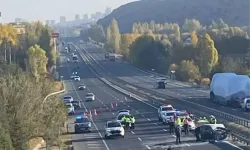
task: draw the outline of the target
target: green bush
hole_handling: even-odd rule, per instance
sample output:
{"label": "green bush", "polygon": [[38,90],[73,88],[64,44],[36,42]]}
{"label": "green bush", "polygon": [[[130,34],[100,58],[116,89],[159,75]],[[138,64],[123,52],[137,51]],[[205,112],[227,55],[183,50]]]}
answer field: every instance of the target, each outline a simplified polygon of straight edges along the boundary
{"label": "green bush", "polygon": [[195,65],[194,61],[184,60],[182,61],[181,61],[180,65],[176,73],[177,74],[177,78],[182,81],[194,82],[195,81],[200,80],[201,76],[199,69],[200,68],[196,65]]}
{"label": "green bush", "polygon": [[204,85],[209,85],[210,83],[210,79],[208,78],[202,78],[200,84],[206,86]]}

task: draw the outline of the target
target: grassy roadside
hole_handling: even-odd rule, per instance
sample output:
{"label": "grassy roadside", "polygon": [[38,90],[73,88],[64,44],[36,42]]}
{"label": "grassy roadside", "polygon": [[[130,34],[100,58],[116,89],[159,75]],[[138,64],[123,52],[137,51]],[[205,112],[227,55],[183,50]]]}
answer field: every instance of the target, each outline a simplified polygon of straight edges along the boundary
{"label": "grassy roadside", "polygon": [[[69,142],[67,141],[71,141],[72,137],[70,134],[67,134],[67,127],[62,127],[61,132],[62,133],[60,137],[55,141],[53,146],[51,148],[52,150],[56,150],[58,149],[63,150],[64,147],[66,147],[65,149],[67,149],[67,146]],[[44,146],[44,150],[46,149],[46,144],[43,139],[44,138],[39,137],[31,139],[28,143],[29,150],[38,150],[43,148]],[[59,81],[55,81],[54,84],[53,92],[55,92],[60,91],[64,89],[63,84],[63,83]],[[40,147],[36,147],[40,144],[42,145]]]}
{"label": "grassy roadside", "polygon": [[[71,145],[72,137],[72,133],[68,133],[67,131],[67,127],[63,127],[61,131],[61,135],[53,142],[54,143],[50,145],[49,148],[51,150],[69,150],[69,149]],[[39,150],[46,150],[46,143],[44,143]]]}

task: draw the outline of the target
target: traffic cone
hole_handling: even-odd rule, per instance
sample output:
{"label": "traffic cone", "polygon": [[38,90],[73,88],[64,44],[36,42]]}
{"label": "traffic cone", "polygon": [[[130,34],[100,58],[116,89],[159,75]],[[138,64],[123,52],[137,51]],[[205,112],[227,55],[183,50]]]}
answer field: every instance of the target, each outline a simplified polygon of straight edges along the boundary
{"label": "traffic cone", "polygon": [[90,110],[89,117],[92,118],[92,114]]}
{"label": "traffic cone", "polygon": [[94,114],[97,115],[97,112],[95,108],[94,110]]}
{"label": "traffic cone", "polygon": [[127,100],[127,98],[125,97],[126,102]]}
{"label": "traffic cone", "polygon": [[118,105],[116,101],[116,103],[116,108]]}
{"label": "traffic cone", "polygon": [[111,103],[111,108],[113,108],[113,103]]}

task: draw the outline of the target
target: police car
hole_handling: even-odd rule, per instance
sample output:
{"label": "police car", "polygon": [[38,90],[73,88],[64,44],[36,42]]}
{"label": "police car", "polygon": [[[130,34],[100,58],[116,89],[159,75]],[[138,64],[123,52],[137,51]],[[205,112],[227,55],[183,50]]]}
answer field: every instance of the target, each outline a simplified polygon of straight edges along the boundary
{"label": "police car", "polygon": [[126,117],[130,117],[131,116],[130,113],[126,112],[120,112],[117,116],[117,117],[116,121],[120,122],[124,127],[124,122],[122,122],[122,118],[125,116]]}
{"label": "police car", "polygon": [[175,115],[176,117],[176,111],[175,110],[173,111],[169,111],[165,112],[162,114],[163,124],[168,124],[170,122],[170,118],[174,118]]}
{"label": "police car", "polygon": [[[189,113],[188,115],[187,111],[183,110],[179,111],[180,110],[176,110],[176,116],[180,118],[182,123],[182,127],[184,124],[184,119],[187,118],[188,120],[188,127],[190,131],[196,130],[194,129],[196,128],[195,121],[194,120],[190,118]],[[181,129],[184,130],[184,128]]]}
{"label": "police car", "polygon": [[118,114],[123,113],[124,113],[124,112],[129,114],[131,112],[129,110],[125,109],[121,110],[120,111],[119,109]]}
{"label": "police car", "polygon": [[159,121],[163,121],[163,116],[166,112],[171,111],[175,111],[175,110],[172,105],[164,105],[160,106],[160,108],[158,110],[158,115]]}
{"label": "police car", "polygon": [[125,134],[125,131],[122,125],[119,121],[108,121],[105,126],[105,138],[116,137],[120,137],[124,138]]}
{"label": "police car", "polygon": [[75,129],[75,133],[79,133],[84,132],[86,131],[91,132],[91,128],[92,126],[91,122],[88,117],[79,115],[78,117],[77,115],[75,122],[74,121],[75,125],[74,127]]}

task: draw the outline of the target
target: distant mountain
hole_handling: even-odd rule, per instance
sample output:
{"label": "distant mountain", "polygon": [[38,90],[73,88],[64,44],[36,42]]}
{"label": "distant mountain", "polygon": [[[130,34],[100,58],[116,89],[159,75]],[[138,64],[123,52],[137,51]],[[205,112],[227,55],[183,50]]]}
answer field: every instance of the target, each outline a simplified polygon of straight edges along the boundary
{"label": "distant mountain", "polygon": [[148,22],[153,20],[157,23],[171,22],[175,23],[182,24],[186,18],[189,19],[196,19],[200,21],[202,25],[207,25],[211,24],[212,20],[216,20],[222,18],[228,25],[233,26],[249,26],[250,10],[249,12],[250,0],[143,0],[129,3],[122,6],[116,9],[109,15],[101,19],[96,22],[102,25],[106,28],[110,23],[113,18],[114,18],[118,21],[121,33],[127,32],[131,32],[133,22]]}

